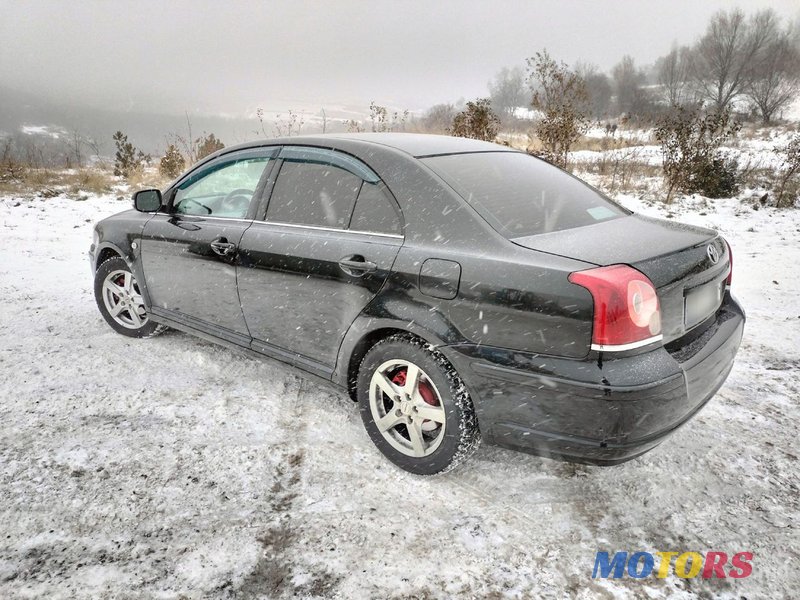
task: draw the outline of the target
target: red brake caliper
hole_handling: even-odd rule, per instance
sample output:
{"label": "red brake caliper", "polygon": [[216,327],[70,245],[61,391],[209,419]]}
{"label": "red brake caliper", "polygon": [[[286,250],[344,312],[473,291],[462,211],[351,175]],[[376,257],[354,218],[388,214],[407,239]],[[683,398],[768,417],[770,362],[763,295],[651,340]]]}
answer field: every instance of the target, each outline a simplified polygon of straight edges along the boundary
{"label": "red brake caliper", "polygon": [[[114,283],[121,288],[124,288],[124,275],[119,275],[115,282]],[[118,294],[114,293],[114,295],[119,301],[120,297]]]}
{"label": "red brake caliper", "polygon": [[[431,405],[436,406],[440,405],[431,386],[427,381],[421,381],[419,384],[419,392],[425,402]],[[407,368],[403,367],[395,373],[391,381],[401,387],[406,384]]]}
{"label": "red brake caliper", "polygon": [[396,372],[396,374],[392,378],[392,382],[401,387],[405,385],[407,370],[406,368],[402,368]]}
{"label": "red brake caliper", "polygon": [[[420,381],[418,387],[420,395],[427,404],[435,406],[439,406],[438,400],[430,383],[426,381]],[[407,368],[403,367],[395,373],[391,380],[395,384],[399,386],[404,386],[406,382]],[[436,423],[426,419],[422,424],[425,431],[434,429],[438,426]]]}

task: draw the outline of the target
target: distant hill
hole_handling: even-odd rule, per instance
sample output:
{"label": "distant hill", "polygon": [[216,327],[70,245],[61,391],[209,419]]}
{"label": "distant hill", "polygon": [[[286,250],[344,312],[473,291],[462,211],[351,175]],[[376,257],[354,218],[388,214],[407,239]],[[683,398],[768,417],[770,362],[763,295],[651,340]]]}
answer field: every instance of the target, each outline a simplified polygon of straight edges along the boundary
{"label": "distant hill", "polygon": [[[186,114],[163,114],[112,107],[98,109],[70,104],[61,104],[34,94],[0,86],[0,137],[23,134],[50,138],[67,137],[74,131],[98,141],[101,154],[111,156],[114,151],[112,136],[117,130],[123,131],[134,145],[155,156],[165,151],[167,135],[175,133],[188,136]],[[227,145],[264,137],[260,130],[261,126],[257,118],[231,118],[220,116],[190,114],[193,136],[197,137],[204,132],[213,133]],[[343,121],[351,118],[364,119],[366,109],[339,106],[326,109],[329,131],[344,130]],[[318,113],[304,112],[304,132],[317,132],[322,130],[322,120]],[[273,135],[272,120],[279,114],[273,110],[266,110],[264,128],[268,136]],[[288,112],[284,111],[280,114],[285,118]]]}
{"label": "distant hill", "polygon": [[[75,130],[98,141],[102,154],[113,154],[112,134],[121,129],[136,146],[155,155],[163,151],[167,134],[173,133],[187,135],[186,116],[130,111],[115,108],[97,109],[71,105],[60,105],[32,94],[0,87],[0,131],[7,135],[22,132],[25,125],[30,135],[68,133]],[[259,125],[257,120],[202,116],[191,116],[193,135],[198,136],[204,131],[213,132],[228,145],[256,137],[255,131]]]}

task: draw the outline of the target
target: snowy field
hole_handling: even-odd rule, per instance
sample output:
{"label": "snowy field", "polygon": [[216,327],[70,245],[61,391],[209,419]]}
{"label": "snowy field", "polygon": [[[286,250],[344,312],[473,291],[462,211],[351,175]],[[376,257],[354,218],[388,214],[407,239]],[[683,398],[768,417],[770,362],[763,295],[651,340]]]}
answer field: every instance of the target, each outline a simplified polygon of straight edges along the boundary
{"label": "snowy field", "polygon": [[[701,414],[661,446],[635,461],[611,468],[576,466],[483,445],[470,463],[444,476],[423,479],[400,471],[381,457],[364,432],[356,407],[343,394],[291,375],[277,364],[257,361],[175,331],[142,342],[119,336],[106,325],[95,307],[87,252],[93,222],[130,205],[108,195],[85,200],[0,198],[0,512],[0,598],[453,598],[797,598],[800,591],[798,516],[800,500],[800,383],[800,210],[749,209],[737,200],[684,200],[668,209],[673,218],[718,228],[732,243],[735,263],[733,287],[749,315],[741,353],[727,384]],[[753,551],[753,575],[744,580],[658,579],[591,580],[596,551]],[[669,211],[621,198],[633,210],[664,216]]]}

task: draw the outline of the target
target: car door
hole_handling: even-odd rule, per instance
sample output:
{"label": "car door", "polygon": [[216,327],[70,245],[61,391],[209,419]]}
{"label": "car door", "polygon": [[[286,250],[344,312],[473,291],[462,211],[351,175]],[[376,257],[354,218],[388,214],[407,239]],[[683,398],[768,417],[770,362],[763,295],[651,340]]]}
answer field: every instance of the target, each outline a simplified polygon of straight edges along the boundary
{"label": "car door", "polygon": [[241,309],[236,286],[236,265],[239,243],[244,232],[251,224],[278,148],[249,150],[226,154],[192,172],[176,185],[167,195],[167,211],[156,215],[145,226],[141,242],[142,265],[153,314],[165,316],[186,325],[243,345],[249,345],[250,337]]}
{"label": "car door", "polygon": [[285,147],[281,151],[266,210],[245,233],[240,243],[239,294],[254,350],[281,358],[322,376],[331,376],[343,336],[357,316],[378,292],[389,274],[403,240],[399,207],[377,175],[362,162],[344,153],[309,147]]}

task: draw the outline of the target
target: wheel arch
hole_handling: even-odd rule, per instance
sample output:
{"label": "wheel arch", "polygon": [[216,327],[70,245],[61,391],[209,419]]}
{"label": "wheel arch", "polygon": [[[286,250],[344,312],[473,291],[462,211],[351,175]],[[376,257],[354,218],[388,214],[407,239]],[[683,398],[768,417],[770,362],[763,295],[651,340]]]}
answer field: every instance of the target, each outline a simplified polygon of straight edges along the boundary
{"label": "wheel arch", "polygon": [[102,263],[113,257],[119,257],[126,261],[129,267],[131,266],[131,259],[117,246],[110,242],[104,242],[100,244],[97,254],[97,257],[94,266],[95,273]]}
{"label": "wheel arch", "polygon": [[393,335],[404,334],[416,337],[426,343],[435,346],[444,345],[445,341],[431,331],[411,323],[388,320],[364,319],[361,323],[357,320],[349,330],[340,348],[337,365],[333,375],[334,382],[346,388],[351,399],[357,402],[356,388],[358,369],[364,357],[371,348],[380,341]]}
{"label": "wheel arch", "polygon": [[127,251],[122,249],[119,245],[109,241],[103,241],[98,246],[93,272],[96,273],[100,266],[107,260],[112,257],[116,256],[124,260],[138,281],[148,311],[151,306],[150,298],[141,262],[134,253],[133,248],[128,247]]}

